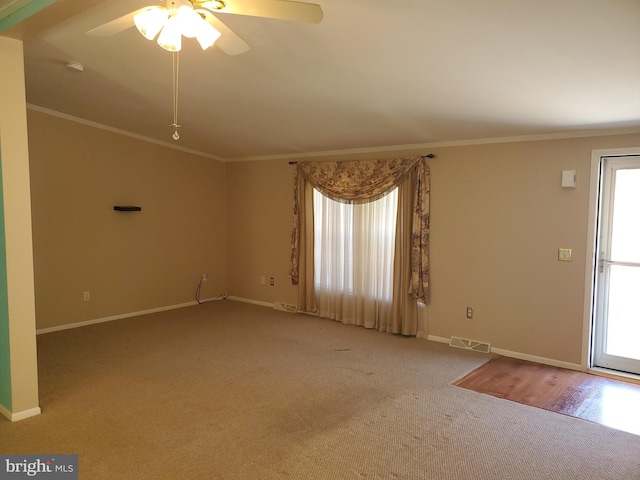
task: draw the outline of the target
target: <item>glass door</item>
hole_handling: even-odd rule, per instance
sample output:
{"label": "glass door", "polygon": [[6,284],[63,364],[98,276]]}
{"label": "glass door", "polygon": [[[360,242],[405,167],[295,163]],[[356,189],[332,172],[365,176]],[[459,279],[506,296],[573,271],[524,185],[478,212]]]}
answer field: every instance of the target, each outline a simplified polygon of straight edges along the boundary
{"label": "glass door", "polygon": [[596,273],[596,290],[592,362],[594,366],[631,373],[640,374],[640,156],[623,156],[621,157],[603,157],[601,161],[601,180],[598,243],[599,261]]}

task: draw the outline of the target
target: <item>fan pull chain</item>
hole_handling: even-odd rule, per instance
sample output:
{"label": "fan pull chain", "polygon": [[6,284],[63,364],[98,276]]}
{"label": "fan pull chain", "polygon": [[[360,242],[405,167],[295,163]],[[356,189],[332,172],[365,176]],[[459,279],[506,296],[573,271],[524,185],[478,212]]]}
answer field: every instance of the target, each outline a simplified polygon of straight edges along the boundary
{"label": "fan pull chain", "polygon": [[178,132],[178,129],[181,125],[178,124],[178,99],[179,77],[179,52],[175,51],[172,53],[173,57],[173,124],[170,126],[174,127],[174,132],[172,137],[175,141],[179,140],[180,136]]}

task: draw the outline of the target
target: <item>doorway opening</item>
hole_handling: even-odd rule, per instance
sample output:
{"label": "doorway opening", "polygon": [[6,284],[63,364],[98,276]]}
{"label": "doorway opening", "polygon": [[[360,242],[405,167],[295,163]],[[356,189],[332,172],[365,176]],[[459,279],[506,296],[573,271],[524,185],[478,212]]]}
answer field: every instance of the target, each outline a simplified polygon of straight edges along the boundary
{"label": "doorway opening", "polygon": [[637,345],[640,340],[640,152],[630,153],[621,152],[600,155],[597,162],[597,193],[595,217],[595,245],[591,276],[593,289],[590,328],[590,347],[589,366],[640,376],[640,349]]}

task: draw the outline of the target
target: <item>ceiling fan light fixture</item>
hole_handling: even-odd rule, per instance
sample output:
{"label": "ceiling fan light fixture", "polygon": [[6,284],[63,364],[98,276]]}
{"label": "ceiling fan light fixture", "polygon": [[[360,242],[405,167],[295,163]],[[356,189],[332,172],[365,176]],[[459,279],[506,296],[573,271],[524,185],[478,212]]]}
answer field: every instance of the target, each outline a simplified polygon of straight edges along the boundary
{"label": "ceiling fan light fixture", "polygon": [[166,22],[162,31],[158,37],[157,42],[162,48],[168,51],[176,52],[181,50],[182,36],[180,25],[176,15],[172,14]]}
{"label": "ceiling fan light fixture", "polygon": [[200,25],[203,20],[201,16],[197,13],[194,10],[191,6],[183,5],[177,9],[176,14],[177,21],[179,22],[181,34],[188,38],[196,37]]}
{"label": "ceiling fan light fixture", "polygon": [[197,2],[195,3],[199,5],[200,6],[208,9],[214,11],[218,10],[222,10],[226,7],[226,3],[224,1],[220,0],[210,0],[212,1]]}
{"label": "ceiling fan light fixture", "polygon": [[149,40],[153,40],[158,34],[165,24],[169,16],[169,12],[167,8],[158,6],[152,6],[135,15],[134,18],[134,23],[139,32],[146,38]]}
{"label": "ceiling fan light fixture", "polygon": [[198,24],[196,32],[196,38],[202,49],[205,50],[213,45],[217,39],[221,36],[221,33],[217,30],[211,25],[203,19],[200,20],[202,21]]}

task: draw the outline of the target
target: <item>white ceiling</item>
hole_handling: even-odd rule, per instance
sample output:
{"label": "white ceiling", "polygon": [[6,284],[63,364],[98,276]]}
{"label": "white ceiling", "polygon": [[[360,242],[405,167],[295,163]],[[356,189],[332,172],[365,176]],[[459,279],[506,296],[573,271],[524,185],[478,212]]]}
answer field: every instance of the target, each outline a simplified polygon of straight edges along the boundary
{"label": "white ceiling", "polygon": [[[640,0],[320,0],[325,20],[315,25],[234,15],[218,15],[221,20],[252,47],[247,53],[229,57],[216,47],[203,52],[194,40],[185,40],[180,57],[179,120],[182,134],[177,144],[225,160],[301,156],[322,152],[438,144],[492,138],[554,134],[601,129],[640,129]],[[133,27],[111,37],[92,37],[85,32],[131,10],[156,3],[152,0],[59,0],[26,21],[0,34],[24,39],[27,101],[33,105],[172,144],[171,54],[144,38]],[[64,67],[68,60],[81,62],[86,68],[82,74]]]}

